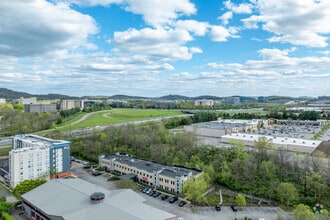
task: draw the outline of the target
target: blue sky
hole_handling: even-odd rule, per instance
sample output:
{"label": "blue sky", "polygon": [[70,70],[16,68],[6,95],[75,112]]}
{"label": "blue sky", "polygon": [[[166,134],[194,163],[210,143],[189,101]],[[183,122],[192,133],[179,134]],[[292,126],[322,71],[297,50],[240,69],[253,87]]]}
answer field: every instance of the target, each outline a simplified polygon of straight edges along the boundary
{"label": "blue sky", "polygon": [[231,95],[254,96],[282,95],[287,96],[307,96],[330,95],[330,0],[247,0],[243,1],[231,0],[222,1],[210,0],[39,0],[1,0],[0,5],[0,87],[37,94],[57,93],[77,96],[92,95],[111,95],[120,94],[153,97],[174,94],[190,96],[213,95],[222,97]]}

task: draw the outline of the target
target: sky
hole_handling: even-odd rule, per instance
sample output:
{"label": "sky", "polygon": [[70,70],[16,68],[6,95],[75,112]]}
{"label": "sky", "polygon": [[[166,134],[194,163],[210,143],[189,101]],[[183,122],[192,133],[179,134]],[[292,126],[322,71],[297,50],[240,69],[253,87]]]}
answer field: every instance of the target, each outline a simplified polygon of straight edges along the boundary
{"label": "sky", "polygon": [[330,0],[222,0],[50,0],[0,0],[0,87],[35,94],[55,93],[75,96],[96,95],[104,95],[109,96],[119,94],[152,97],[158,97],[170,94],[190,96],[211,95],[222,97],[236,95],[247,96],[266,96],[275,95],[296,97],[330,95]]}

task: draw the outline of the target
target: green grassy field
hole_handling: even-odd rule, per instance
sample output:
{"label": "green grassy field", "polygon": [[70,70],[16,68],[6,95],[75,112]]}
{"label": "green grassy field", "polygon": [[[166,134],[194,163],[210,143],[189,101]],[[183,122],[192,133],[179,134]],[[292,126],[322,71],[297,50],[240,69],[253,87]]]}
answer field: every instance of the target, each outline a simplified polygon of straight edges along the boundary
{"label": "green grassy field", "polygon": [[85,119],[80,122],[75,124],[76,121],[80,119],[86,115],[86,113],[80,114],[64,122],[62,126],[57,127],[57,130],[64,131],[73,130],[82,128],[100,126],[104,125],[120,123],[129,122],[147,119],[162,117],[178,115],[184,114],[180,111],[176,110],[154,110],[146,109],[148,110],[140,109],[114,109],[110,110],[97,112],[91,114]]}
{"label": "green grassy field", "polygon": [[8,156],[9,152],[12,148],[10,147],[6,148],[0,148],[0,156]]}

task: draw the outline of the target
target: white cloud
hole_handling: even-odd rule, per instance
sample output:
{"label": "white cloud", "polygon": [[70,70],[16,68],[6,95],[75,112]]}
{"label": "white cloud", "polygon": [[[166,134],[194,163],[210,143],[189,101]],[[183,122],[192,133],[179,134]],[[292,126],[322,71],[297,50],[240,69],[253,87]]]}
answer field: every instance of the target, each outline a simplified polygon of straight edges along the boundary
{"label": "white cloud", "polygon": [[198,36],[204,36],[206,33],[209,26],[210,25],[206,22],[201,22],[194,20],[178,20],[175,24],[176,28],[179,29],[183,29],[193,33]]}
{"label": "white cloud", "polygon": [[231,37],[231,33],[226,28],[222,26],[215,26],[215,25],[211,27],[211,40],[214,41],[223,42],[227,41],[228,38]]}
{"label": "white cloud", "polygon": [[226,12],[217,18],[220,19],[222,21],[223,25],[227,25],[228,24],[230,19],[232,19],[233,15],[234,14],[230,11]]}
{"label": "white cloud", "polygon": [[89,48],[94,46],[88,43],[88,37],[93,34],[97,33],[98,29],[93,18],[87,15],[82,14],[69,8],[67,4],[60,3],[58,4],[53,4],[43,0],[35,0],[31,1],[19,0],[14,1],[4,0],[0,2],[1,13],[0,26],[0,54],[18,56],[25,56],[41,54],[59,49],[75,49],[79,47],[86,48],[85,45]]}
{"label": "white cloud", "polygon": [[141,14],[146,22],[154,26],[164,25],[170,23],[175,20],[182,15],[191,15],[196,13],[196,9],[194,4],[193,4],[187,0],[165,0],[167,1],[159,0],[126,0],[127,5],[124,9],[136,14]]}
{"label": "white cloud", "polygon": [[235,13],[240,14],[250,14],[252,13],[253,5],[251,4],[246,3],[242,3],[237,5],[231,2],[231,0],[228,0],[224,2],[225,7]]}
{"label": "white cloud", "polygon": [[187,31],[183,30],[173,30],[157,29],[145,28],[140,30],[132,29],[122,32],[115,32],[113,39],[109,42],[115,45],[116,47],[114,50],[115,53],[123,55],[134,55],[138,54],[141,56],[145,56],[150,61],[163,61],[165,62],[177,60],[186,60],[191,59],[192,53],[196,52],[200,52],[193,48],[191,50],[187,47],[183,45],[190,41],[194,40]]}
{"label": "white cloud", "polygon": [[296,45],[302,45],[310,47],[325,47],[329,44],[327,42],[328,38],[327,35],[330,34],[330,27],[329,23],[330,19],[330,1],[323,1],[303,0],[305,1],[297,0],[292,0],[288,1],[284,0],[271,1],[265,0],[259,0],[256,7],[259,11],[260,15],[253,15],[250,17],[242,20],[246,28],[258,28],[257,24],[261,23],[264,30],[274,34],[274,36],[268,39],[271,42],[287,42]]}

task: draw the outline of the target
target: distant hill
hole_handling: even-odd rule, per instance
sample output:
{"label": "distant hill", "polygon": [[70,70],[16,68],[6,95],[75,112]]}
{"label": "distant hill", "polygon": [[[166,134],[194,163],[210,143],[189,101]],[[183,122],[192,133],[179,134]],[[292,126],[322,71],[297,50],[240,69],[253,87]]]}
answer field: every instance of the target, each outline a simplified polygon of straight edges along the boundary
{"label": "distant hill", "polygon": [[52,99],[75,99],[78,97],[73,97],[65,95],[57,94],[36,95],[24,92],[20,92],[4,88],[0,88],[0,98],[3,98],[8,100],[17,99],[22,98],[20,97],[26,98],[35,97],[39,100]]}
{"label": "distant hill", "polygon": [[185,96],[177,95],[173,95],[172,94],[164,96],[157,98],[154,99],[167,100],[192,100],[193,98]]}
{"label": "distant hill", "polygon": [[149,99],[151,98],[136,96],[121,95],[112,95],[114,96],[110,96],[109,99],[127,99],[125,100],[130,99]]}
{"label": "distant hill", "polygon": [[21,97],[27,98],[32,96],[31,94],[23,92],[19,92],[4,88],[0,88],[0,98],[9,99],[9,100],[12,99],[17,99]]}

